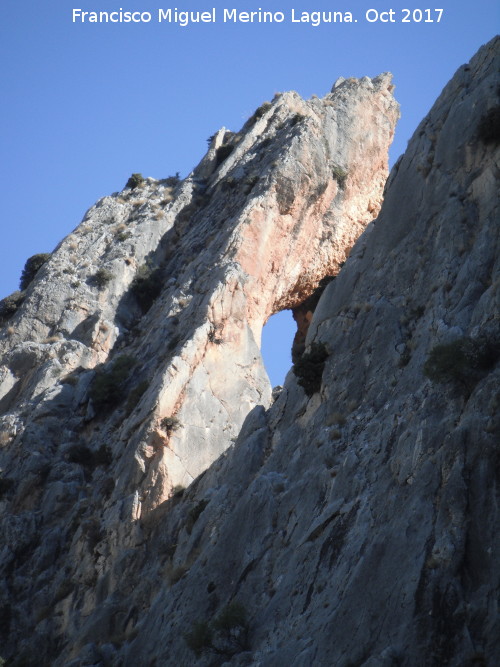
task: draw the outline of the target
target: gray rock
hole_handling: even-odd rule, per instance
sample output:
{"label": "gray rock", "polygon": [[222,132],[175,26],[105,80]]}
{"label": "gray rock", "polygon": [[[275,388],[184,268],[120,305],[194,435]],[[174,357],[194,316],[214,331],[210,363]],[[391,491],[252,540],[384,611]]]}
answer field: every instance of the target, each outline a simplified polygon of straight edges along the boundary
{"label": "gray rock", "polygon": [[[1,563],[7,582],[0,590],[3,657],[55,665],[103,664],[212,665],[458,665],[500,663],[498,613],[500,546],[497,527],[499,369],[498,364],[498,145],[483,141],[479,129],[482,116],[499,102],[499,38],[486,45],[448,84],[391,173],[379,217],[357,241],[344,267],[323,293],[303,334],[306,354],[323,342],[327,358],[312,370],[299,359],[274,404],[259,353],[261,325],[274,310],[302,305],[325,275],[336,273],[350,246],[378,211],[384,175],[380,165],[397,113],[389,77],[339,81],[324,99],[307,102],[290,92],[265,105],[238,135],[220,129],[199,168],[173,191],[157,180],[100,201],[42,268],[15,317],[15,333],[2,338],[4,397],[9,404],[0,456],[3,474],[15,481],[3,498]],[[161,270],[162,286],[150,308],[132,295],[136,268],[148,258]],[[426,366],[433,348],[466,339],[467,353],[441,379]],[[75,265],[81,284],[71,292],[63,271],[76,249],[90,266]],[[92,453],[83,464],[64,461],[65,452],[79,442]],[[184,637],[201,629],[213,630],[197,656]],[[112,274],[100,292],[91,279],[102,265]],[[121,354],[128,374],[124,381],[112,375]],[[308,394],[298,382],[300,375],[318,380]],[[46,476],[34,461],[37,452],[52,465]],[[37,486],[27,497],[21,482],[37,477]],[[372,143],[371,151],[361,151],[360,132]],[[122,223],[132,236],[118,241]]]}

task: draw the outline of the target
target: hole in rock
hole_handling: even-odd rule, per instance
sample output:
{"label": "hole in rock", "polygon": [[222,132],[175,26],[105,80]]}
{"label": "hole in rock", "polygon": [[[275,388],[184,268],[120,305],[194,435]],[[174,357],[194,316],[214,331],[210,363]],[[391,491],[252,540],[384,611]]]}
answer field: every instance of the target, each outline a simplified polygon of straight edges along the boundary
{"label": "hole in rock", "polygon": [[286,374],[290,369],[292,364],[291,355],[291,350],[294,337],[297,330],[297,326],[293,319],[291,310],[284,310],[270,317],[263,329],[262,334],[261,352],[270,381],[272,387],[279,385],[283,385]]}

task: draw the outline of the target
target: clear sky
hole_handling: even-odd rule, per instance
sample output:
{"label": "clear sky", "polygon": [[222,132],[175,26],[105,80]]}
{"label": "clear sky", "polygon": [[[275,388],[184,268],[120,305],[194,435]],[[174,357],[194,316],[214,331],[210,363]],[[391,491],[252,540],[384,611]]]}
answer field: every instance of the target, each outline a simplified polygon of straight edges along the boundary
{"label": "clear sky", "polygon": [[[1,201],[0,298],[17,289],[25,259],[38,252],[49,252],[79,223],[85,212],[98,198],[122,189],[132,171],[160,179],[178,171],[185,177],[206,152],[206,138],[223,125],[237,131],[256,107],[279,91],[295,89],[304,97],[326,94],[338,76],[375,76],[383,71],[392,71],[402,114],[391,153],[391,163],[402,153],[411,134],[457,68],[472,57],[479,47],[500,31],[500,6],[496,0],[436,0],[435,6],[444,9],[439,23],[435,9],[422,16],[435,21],[402,23],[403,9],[425,9],[430,3],[402,0],[369,0],[298,2],[273,0],[235,4],[220,1],[163,3],[159,0],[111,1],[107,0],[2,0],[0,10],[1,103],[0,108]],[[268,364],[272,384],[280,383],[291,363],[287,354],[293,333],[287,324],[263,338],[267,346],[275,342],[278,349],[267,354],[275,360],[286,355],[276,364]],[[72,23],[73,8],[85,11],[119,11],[151,12],[150,23]],[[184,26],[157,21],[158,9],[216,11],[216,22]],[[286,19],[281,23],[223,23],[223,9],[282,12]],[[357,22],[314,25],[290,21],[292,8],[297,19],[303,11],[350,11]],[[381,12],[393,9],[394,21],[369,23],[364,16],[369,9]],[[292,321],[288,312],[282,319]]]}

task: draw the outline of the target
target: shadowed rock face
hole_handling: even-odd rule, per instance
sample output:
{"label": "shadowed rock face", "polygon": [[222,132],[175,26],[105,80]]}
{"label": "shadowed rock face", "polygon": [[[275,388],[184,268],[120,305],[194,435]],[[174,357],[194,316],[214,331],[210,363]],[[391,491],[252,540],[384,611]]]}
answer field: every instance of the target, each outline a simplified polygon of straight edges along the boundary
{"label": "shadowed rock face", "polygon": [[[334,275],[357,236],[378,210],[387,145],[397,114],[387,76],[341,82],[327,98],[305,102],[292,92],[277,98],[235,135],[220,130],[203,162],[175,191],[171,204],[166,184],[150,181],[141,189],[103,200],[63,244],[39,273],[5,338],[3,475],[14,482],[3,494],[4,573],[0,602],[4,654],[51,665],[370,665],[494,665],[500,661],[497,603],[500,551],[498,532],[499,435],[498,300],[498,136],[484,120],[499,104],[499,39],[495,39],[457,72],[417,131],[391,175],[380,215],[359,238],[341,272],[326,288],[315,308],[301,307],[325,275]],[[258,348],[261,327],[270,314],[287,306],[304,313],[305,352],[271,408]],[[81,284],[72,306],[66,300],[63,257],[75,236],[114,276],[101,292]],[[131,414],[112,398],[96,394],[92,368],[113,348],[112,359],[127,354],[137,359],[119,393],[149,381]],[[163,290],[146,314],[128,290],[136,269],[148,255],[161,271]],[[319,390],[309,397],[300,385],[301,373],[315,373],[304,361],[319,345],[329,356],[316,370]],[[117,243],[119,209],[133,235]],[[187,490],[166,497],[176,480],[188,482],[204,469]],[[60,334],[60,342],[44,343],[44,336]],[[107,461],[100,444],[111,448],[113,461]],[[100,268],[91,261],[82,278]],[[34,316],[44,294],[48,304]]]}

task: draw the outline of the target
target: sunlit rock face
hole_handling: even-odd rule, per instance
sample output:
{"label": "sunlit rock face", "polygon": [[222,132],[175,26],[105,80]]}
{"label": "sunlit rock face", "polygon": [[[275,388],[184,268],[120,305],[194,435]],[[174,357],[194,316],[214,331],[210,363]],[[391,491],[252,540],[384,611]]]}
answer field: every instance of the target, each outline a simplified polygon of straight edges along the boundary
{"label": "sunlit rock face", "polygon": [[[392,94],[391,75],[385,74],[373,79],[339,81],[330,94],[304,102],[297,93],[286,93],[263,105],[237,134],[222,129],[212,138],[207,156],[185,181],[149,179],[101,201],[91,208],[78,228],[63,241],[37,275],[2,341],[4,355],[1,369],[2,405],[15,423],[16,451],[28,451],[35,439],[47,440],[50,419],[58,420],[57,431],[68,444],[76,437],[95,449],[98,443],[113,447],[120,456],[121,495],[139,492],[136,514],[165,500],[175,485],[187,485],[230,445],[253,406],[270,404],[270,388],[259,350],[262,326],[271,314],[305,300],[324,275],[335,273],[359,234],[378,212],[387,171],[387,153],[399,110]],[[112,411],[100,409],[87,390],[97,363],[109,363],[126,354],[135,360],[126,392],[145,388],[133,411],[116,402]],[[175,417],[177,428],[165,428],[163,419]]]}
{"label": "sunlit rock face", "polygon": [[[2,654],[31,664],[86,665],[422,666],[500,663],[497,599],[500,565],[498,526],[499,365],[498,138],[499,39],[485,46],[448,84],[391,173],[380,212],[387,151],[398,113],[389,76],[337,82],[331,95],[305,102],[295,93],[282,94],[260,109],[238,134],[218,131],[202,164],[182,183],[151,180],[100,201],[39,271],[19,309],[4,325],[2,380],[2,487],[3,583],[0,589]],[[295,365],[273,405],[259,350],[261,328],[272,312],[293,307],[299,327]]]}

